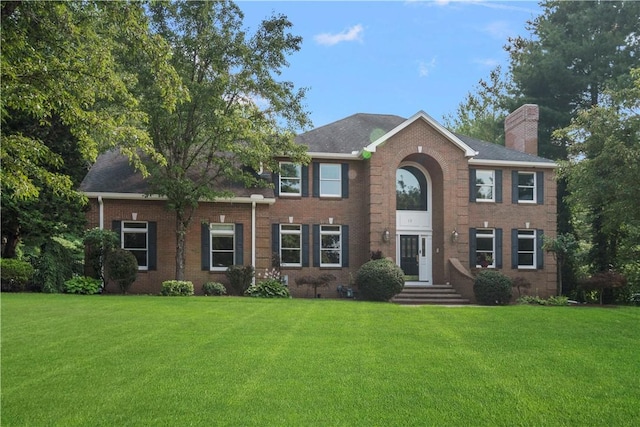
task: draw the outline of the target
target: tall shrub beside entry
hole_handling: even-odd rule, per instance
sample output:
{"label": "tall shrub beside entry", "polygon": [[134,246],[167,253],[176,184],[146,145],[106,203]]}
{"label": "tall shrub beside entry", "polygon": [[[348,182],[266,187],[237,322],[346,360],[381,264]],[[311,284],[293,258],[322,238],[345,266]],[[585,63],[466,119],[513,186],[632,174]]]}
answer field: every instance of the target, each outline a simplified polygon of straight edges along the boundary
{"label": "tall shrub beside entry", "polygon": [[244,295],[246,291],[251,284],[254,276],[254,269],[252,265],[245,266],[239,265],[235,265],[229,267],[226,272],[226,275],[229,280],[230,286],[234,294],[240,296]]}
{"label": "tall shrub beside entry", "polygon": [[16,259],[10,259],[2,258],[0,261],[0,279],[2,292],[20,292],[25,290],[28,283],[34,275],[34,270],[30,263]]}
{"label": "tall shrub beside entry", "polygon": [[404,286],[404,274],[400,267],[396,265],[393,261],[386,259],[376,259],[367,262],[359,269],[356,278],[356,285],[360,292],[361,297],[366,300],[377,301],[387,301],[400,292],[401,292]]}
{"label": "tall shrub beside entry", "polygon": [[194,284],[190,281],[186,281],[170,280],[162,282],[162,287],[161,294],[164,296],[190,296],[194,294]]}
{"label": "tall shrub beside entry", "polygon": [[476,300],[479,304],[488,305],[501,305],[508,304],[512,295],[512,280],[500,272],[491,270],[482,270],[476,277],[473,288]]}
{"label": "tall shrub beside entry", "polygon": [[107,279],[116,283],[122,293],[126,293],[137,277],[138,267],[137,261],[135,257],[131,252],[120,248],[112,251],[107,256],[105,264],[105,272]]}

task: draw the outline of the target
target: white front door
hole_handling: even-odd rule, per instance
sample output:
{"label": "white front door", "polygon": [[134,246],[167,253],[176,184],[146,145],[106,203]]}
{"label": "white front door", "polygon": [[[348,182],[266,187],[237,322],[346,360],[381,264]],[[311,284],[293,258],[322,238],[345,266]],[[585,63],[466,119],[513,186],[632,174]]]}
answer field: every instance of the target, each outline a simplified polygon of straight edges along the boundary
{"label": "white front door", "polygon": [[425,284],[432,284],[432,264],[431,260],[432,258],[432,235],[420,235],[419,240],[419,281]]}

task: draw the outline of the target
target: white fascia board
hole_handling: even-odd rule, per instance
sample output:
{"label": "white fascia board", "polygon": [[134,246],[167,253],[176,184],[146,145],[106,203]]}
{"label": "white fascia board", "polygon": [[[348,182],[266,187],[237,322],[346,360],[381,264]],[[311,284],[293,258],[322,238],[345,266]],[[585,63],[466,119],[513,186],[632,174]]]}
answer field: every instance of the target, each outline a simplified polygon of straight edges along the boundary
{"label": "white fascia board", "polygon": [[538,162],[516,161],[497,160],[475,159],[471,158],[468,162],[470,165],[485,166],[513,167],[541,168],[554,169],[559,167],[558,163]]}
{"label": "white fascia board", "polygon": [[[162,201],[168,200],[167,196],[149,195],[137,193],[121,193],[99,192],[80,192],[89,198],[96,198],[101,197],[106,200],[139,200]],[[221,198],[214,200],[213,203],[236,203],[249,204],[253,203],[273,205],[276,201],[276,198],[254,197],[232,197],[230,198]],[[201,200],[201,202],[212,202],[209,200]]]}
{"label": "white fascia board", "polygon": [[360,152],[355,151],[351,153],[337,153],[315,152],[306,152],[312,159],[328,159],[351,160],[356,160],[361,159]]}
{"label": "white fascia board", "polygon": [[434,119],[422,110],[413,115],[413,116],[367,146],[363,150],[371,152],[375,152],[377,147],[385,142],[390,138],[398,133],[410,125],[417,120],[421,119],[425,121],[464,152],[465,157],[472,157],[478,154],[477,152],[470,147],[448,130],[441,125]]}

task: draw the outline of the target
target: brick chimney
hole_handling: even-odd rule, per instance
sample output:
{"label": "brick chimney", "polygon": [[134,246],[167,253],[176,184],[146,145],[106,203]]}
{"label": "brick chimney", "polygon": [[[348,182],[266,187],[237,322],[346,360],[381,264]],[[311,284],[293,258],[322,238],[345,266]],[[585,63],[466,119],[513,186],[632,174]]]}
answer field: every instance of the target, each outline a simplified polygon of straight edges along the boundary
{"label": "brick chimney", "polygon": [[534,155],[538,155],[538,131],[539,109],[538,105],[532,104],[524,104],[506,117],[504,122],[505,140],[505,147]]}

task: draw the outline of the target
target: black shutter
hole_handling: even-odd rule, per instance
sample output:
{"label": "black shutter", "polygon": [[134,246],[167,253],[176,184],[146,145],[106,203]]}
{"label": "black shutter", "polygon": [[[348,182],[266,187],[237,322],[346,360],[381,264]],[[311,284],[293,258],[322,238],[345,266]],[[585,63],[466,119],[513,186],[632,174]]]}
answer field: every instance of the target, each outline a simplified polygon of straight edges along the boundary
{"label": "black shutter", "polygon": [[313,227],[313,267],[320,267],[320,254],[321,250],[320,231],[320,224],[314,224]]}
{"label": "black shutter", "polygon": [[210,241],[210,231],[208,223],[202,223],[201,226],[201,269],[206,271],[210,270],[210,254],[211,250]]}
{"label": "black shutter", "polygon": [[517,204],[519,200],[518,179],[519,174],[518,171],[513,170],[515,171],[512,171],[512,202],[513,204]]}
{"label": "black shutter", "polygon": [[280,242],[280,228],[279,224],[272,224],[272,254],[276,254],[281,263]]}
{"label": "black shutter", "polygon": [[469,231],[469,268],[472,269],[476,267],[477,258],[476,253],[477,248],[476,239],[476,228],[470,228]]}
{"label": "black shutter", "polygon": [[157,270],[157,222],[148,222],[148,270]]}
{"label": "black shutter", "polygon": [[112,223],[112,231],[113,231],[117,234],[117,238],[120,245],[120,247],[122,247],[121,234],[121,230],[122,224],[120,220],[113,220]]}
{"label": "black shutter", "polygon": [[302,267],[309,267],[309,225],[304,223],[301,227],[302,235]]}
{"label": "black shutter", "polygon": [[494,247],[495,254],[495,267],[500,270],[503,266],[503,253],[502,255],[503,247],[503,241],[502,243],[503,235],[503,230],[500,228],[495,228],[495,249]]}
{"label": "black shutter", "polygon": [[537,201],[537,204],[544,204],[544,172],[540,171],[536,172],[536,189],[537,193],[536,197]]}
{"label": "black shutter", "polygon": [[536,266],[537,269],[543,269],[544,265],[544,260],[543,241],[544,231],[541,229],[536,229],[536,251],[537,255]]}
{"label": "black shutter", "polygon": [[511,232],[511,259],[512,269],[517,269],[518,267],[518,229],[512,229]]}
{"label": "black shutter", "polygon": [[280,184],[280,175],[276,173],[273,173],[272,175],[272,179],[274,186],[274,194],[277,198],[279,196]]}
{"label": "black shutter", "polygon": [[502,170],[496,170],[494,171],[495,181],[495,202],[498,203],[502,203],[503,201],[502,188],[503,190],[502,179]]}
{"label": "black shutter", "polygon": [[302,166],[301,167],[301,193],[302,197],[307,197],[309,196],[308,173],[308,166],[304,165]]}
{"label": "black shutter", "polygon": [[469,172],[469,201],[471,202],[475,202],[476,200],[476,169],[470,169]]}
{"label": "black shutter", "polygon": [[243,258],[244,251],[244,247],[243,224],[237,223],[235,226],[235,265],[244,265],[244,256]]}
{"label": "black shutter", "polygon": [[315,197],[319,197],[320,195],[320,188],[319,190],[320,182],[320,164],[317,162],[313,162],[312,165],[312,196]]}
{"label": "black shutter", "polygon": [[349,196],[349,164],[347,163],[343,163],[342,166],[341,176],[342,184],[342,198],[348,198]]}
{"label": "black shutter", "polygon": [[342,267],[349,267],[349,226],[344,224],[341,228],[341,235],[342,243],[341,241],[342,249]]}

